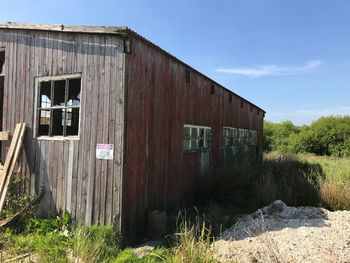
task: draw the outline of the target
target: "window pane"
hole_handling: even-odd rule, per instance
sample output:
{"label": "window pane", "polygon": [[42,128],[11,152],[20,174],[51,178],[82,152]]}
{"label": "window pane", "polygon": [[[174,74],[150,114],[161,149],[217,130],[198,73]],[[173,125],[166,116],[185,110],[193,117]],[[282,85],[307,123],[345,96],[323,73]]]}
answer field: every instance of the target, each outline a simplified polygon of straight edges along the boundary
{"label": "window pane", "polygon": [[47,108],[51,107],[51,83],[50,81],[48,82],[41,82],[40,85],[40,100],[39,107],[43,108]]}
{"label": "window pane", "polygon": [[193,138],[197,138],[198,136],[198,129],[196,128],[192,128],[191,131],[191,137]]}
{"label": "window pane", "polygon": [[54,81],[54,91],[53,106],[64,106],[65,94],[65,80]]}
{"label": "window pane", "polygon": [[211,129],[206,129],[205,133],[206,131],[206,136],[204,137],[208,138],[211,138]]}
{"label": "window pane", "polygon": [[52,110],[52,134],[53,136],[58,135],[63,135],[63,117],[64,109],[54,109],[56,110]]}
{"label": "window pane", "polygon": [[0,53],[0,74],[4,74],[5,57],[5,51],[1,50]]}
{"label": "window pane", "polygon": [[198,149],[198,140],[196,139],[192,139],[191,142],[191,149]]}
{"label": "window pane", "polygon": [[184,150],[190,150],[191,149],[190,144],[190,140],[184,140]]}
{"label": "window pane", "polygon": [[49,135],[49,131],[50,117],[50,110],[40,110],[39,113],[39,122],[38,135],[42,136],[43,135]]}
{"label": "window pane", "polygon": [[201,128],[199,130],[199,136],[200,138],[204,138],[205,137],[204,130],[205,129]]}
{"label": "window pane", "polygon": [[204,139],[199,139],[198,142],[198,148],[204,148]]}
{"label": "window pane", "polygon": [[209,139],[205,139],[204,144],[204,148],[208,149],[211,148],[211,140]]}
{"label": "window pane", "polygon": [[190,128],[188,127],[184,127],[184,138],[186,139],[190,138]]}
{"label": "window pane", "polygon": [[81,83],[81,79],[73,79],[69,80],[68,96],[67,100],[67,106],[79,106],[80,104],[80,99]]}
{"label": "window pane", "polygon": [[233,137],[233,129],[229,129],[229,137]]}
{"label": "window pane", "polygon": [[67,136],[78,135],[79,129],[79,108],[70,108],[72,109],[67,109],[66,116],[66,134]]}
{"label": "window pane", "polygon": [[224,137],[224,145],[225,147],[229,146],[229,141],[228,137]]}

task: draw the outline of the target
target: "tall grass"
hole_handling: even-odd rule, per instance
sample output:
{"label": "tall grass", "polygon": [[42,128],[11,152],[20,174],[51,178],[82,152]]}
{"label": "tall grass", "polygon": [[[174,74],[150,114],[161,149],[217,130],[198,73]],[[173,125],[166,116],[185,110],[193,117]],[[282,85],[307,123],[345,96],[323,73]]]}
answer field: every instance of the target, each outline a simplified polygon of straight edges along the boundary
{"label": "tall grass", "polygon": [[325,156],[317,156],[309,154],[299,154],[298,157],[303,160],[309,163],[316,164],[320,165],[324,174],[324,178],[320,178],[319,189],[320,198],[324,207],[331,210],[346,210],[350,209],[350,191],[349,193],[350,185],[350,158],[341,158]]}
{"label": "tall grass", "polygon": [[[284,155],[273,153],[265,155],[264,160],[273,160],[273,164],[278,159],[282,160],[279,170],[281,176],[289,181],[285,185],[283,192],[291,197],[287,203],[292,204],[300,205],[300,202],[291,202],[291,198],[301,195],[304,199],[305,195],[301,192],[312,194],[315,198],[313,203],[311,198],[307,204],[316,206],[319,205],[331,210],[346,210],[350,209],[350,158],[342,158],[323,156],[317,156],[309,154],[288,155]],[[258,189],[262,189],[262,191],[257,191],[265,195],[270,194],[275,197],[277,195],[273,193],[276,188],[276,180],[271,180],[272,175],[276,172],[272,172],[269,177],[270,180],[259,186]],[[291,179],[300,181],[306,175],[307,183],[303,184],[302,180],[298,183],[290,181]],[[311,169],[306,169],[305,165],[301,166],[299,164],[305,164]],[[288,159],[292,158],[293,162]]]}
{"label": "tall grass", "polygon": [[209,199],[227,207],[240,207],[243,213],[251,212],[262,206],[267,205],[277,199],[283,200],[287,204],[292,206],[305,205],[311,205],[318,206],[321,202],[319,189],[321,180],[324,176],[321,165],[314,163],[310,163],[292,155],[271,154],[266,156],[259,162],[241,162],[226,160],[216,167],[214,173],[204,181],[199,200],[205,200],[208,204]]}
{"label": "tall grass", "polygon": [[175,241],[175,245],[172,252],[171,262],[177,263],[188,262],[195,262],[212,263],[217,262],[214,256],[214,252],[211,246],[212,237],[210,227],[206,226],[205,220],[198,215],[192,224],[186,217],[183,217],[180,224],[179,223],[178,232],[174,234]]}
{"label": "tall grass", "polygon": [[120,245],[120,237],[115,229],[111,226],[105,226],[93,225],[89,226],[81,225],[76,227],[73,233],[72,244],[72,251],[74,256],[83,259],[84,262],[98,263],[99,262],[109,262],[110,259],[116,257],[119,251]]}

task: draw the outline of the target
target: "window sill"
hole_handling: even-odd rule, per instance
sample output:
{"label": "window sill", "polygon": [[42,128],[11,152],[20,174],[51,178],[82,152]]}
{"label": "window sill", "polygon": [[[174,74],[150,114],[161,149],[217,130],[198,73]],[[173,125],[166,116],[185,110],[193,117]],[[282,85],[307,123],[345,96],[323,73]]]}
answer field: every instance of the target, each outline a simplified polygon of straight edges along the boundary
{"label": "window sill", "polygon": [[207,149],[200,149],[186,150],[183,152],[186,154],[194,153],[198,153],[207,151],[211,151],[211,149],[209,148]]}
{"label": "window sill", "polygon": [[77,141],[79,140],[79,136],[42,136],[34,138],[38,140],[57,141]]}

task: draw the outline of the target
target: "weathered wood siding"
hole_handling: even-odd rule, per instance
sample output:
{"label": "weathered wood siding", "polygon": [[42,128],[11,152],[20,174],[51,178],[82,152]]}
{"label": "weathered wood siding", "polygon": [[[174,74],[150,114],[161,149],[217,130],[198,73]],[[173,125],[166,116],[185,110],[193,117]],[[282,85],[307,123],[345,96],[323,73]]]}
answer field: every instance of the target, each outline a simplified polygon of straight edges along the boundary
{"label": "weathered wood siding", "polygon": [[[30,30],[20,30],[0,29],[0,47],[6,47],[6,56],[3,123],[3,130],[8,130],[12,133],[17,122],[25,122],[27,126],[24,142],[20,174],[28,177],[27,190],[33,193],[38,191],[41,185],[45,186],[46,193],[40,204],[42,213],[50,215],[56,211],[69,211],[76,220],[88,223],[113,223],[120,224],[121,193],[123,158],[124,106],[124,67],[125,59],[123,39],[117,36],[112,36],[105,34],[89,34],[50,32]],[[73,73],[81,73],[81,107],[79,140],[45,140],[33,138],[34,101],[35,77],[63,75]],[[115,145],[114,160],[96,160],[95,155],[96,143],[109,143]]]}
{"label": "weathered wood siding", "polygon": [[[132,49],[127,58],[126,134],[125,143],[126,150],[124,180],[124,214],[126,225],[126,232],[136,233],[141,232],[145,229],[146,214],[148,210],[156,209],[164,210],[191,196],[197,180],[203,170],[201,160],[210,159],[216,160],[222,155],[223,137],[223,126],[251,129],[258,131],[258,143],[261,150],[262,142],[263,111],[253,105],[225,89],[216,85],[212,94],[212,81],[150,44],[135,36],[132,40]],[[206,152],[185,153],[183,149],[183,124],[207,126],[212,127],[212,149],[208,157]],[[186,83],[185,78],[186,69],[190,70],[190,83]],[[228,101],[231,93],[232,101]],[[241,100],[244,105],[241,109]]]}

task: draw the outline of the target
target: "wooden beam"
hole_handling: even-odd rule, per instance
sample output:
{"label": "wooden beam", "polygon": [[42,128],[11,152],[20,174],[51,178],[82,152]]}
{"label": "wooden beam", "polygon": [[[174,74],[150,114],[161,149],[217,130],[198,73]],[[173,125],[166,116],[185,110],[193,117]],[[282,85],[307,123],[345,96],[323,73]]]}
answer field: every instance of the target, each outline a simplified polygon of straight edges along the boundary
{"label": "wooden beam", "polygon": [[25,128],[25,123],[20,123],[16,125],[16,126],[9,150],[7,154],[5,162],[3,171],[0,175],[0,212],[2,210],[10,181],[19,155],[22,144]]}

